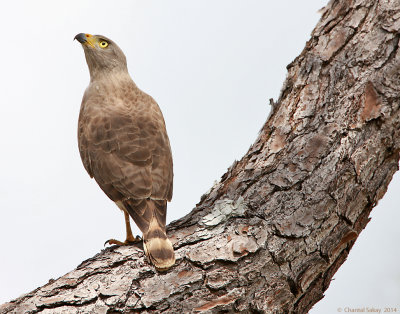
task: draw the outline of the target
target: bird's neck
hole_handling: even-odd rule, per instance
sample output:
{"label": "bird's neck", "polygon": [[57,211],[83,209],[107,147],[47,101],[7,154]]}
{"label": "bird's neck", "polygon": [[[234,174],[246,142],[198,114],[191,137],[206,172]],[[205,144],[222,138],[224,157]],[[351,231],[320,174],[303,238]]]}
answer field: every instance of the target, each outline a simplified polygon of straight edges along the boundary
{"label": "bird's neck", "polygon": [[126,69],[118,69],[117,68],[107,71],[95,71],[95,73],[90,72],[90,83],[100,83],[98,82],[106,83],[114,85],[118,85],[120,83],[132,81],[131,77]]}
{"label": "bird's neck", "polygon": [[91,80],[89,85],[88,90],[93,92],[93,95],[106,95],[115,94],[117,90],[125,89],[130,90],[134,90],[138,89],[136,85],[131,78],[127,71],[108,71],[101,74],[102,75],[97,75],[93,77],[91,75]]}

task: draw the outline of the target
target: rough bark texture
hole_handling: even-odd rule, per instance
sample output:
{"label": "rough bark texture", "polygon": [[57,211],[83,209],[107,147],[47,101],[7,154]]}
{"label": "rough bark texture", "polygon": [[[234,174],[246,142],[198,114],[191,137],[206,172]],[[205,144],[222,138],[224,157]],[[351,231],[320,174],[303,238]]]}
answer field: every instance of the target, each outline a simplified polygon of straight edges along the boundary
{"label": "rough bark texture", "polygon": [[169,225],[169,235],[173,241],[177,257],[177,265],[165,273],[158,273],[148,264],[141,249],[134,247],[114,247],[106,249],[60,278],[0,307],[0,313],[105,313],[151,311],[174,313],[236,311],[283,313],[288,312],[305,313],[322,297],[336,271],[345,260],[354,242],[369,220],[369,213],[384,194],[393,175],[398,168],[400,145],[400,113],[399,109],[400,77],[399,31],[400,27],[400,2],[396,0],[336,0],[327,5],[303,52],[288,67],[288,76],[280,96],[257,140],[242,159],[235,163],[189,215]]}

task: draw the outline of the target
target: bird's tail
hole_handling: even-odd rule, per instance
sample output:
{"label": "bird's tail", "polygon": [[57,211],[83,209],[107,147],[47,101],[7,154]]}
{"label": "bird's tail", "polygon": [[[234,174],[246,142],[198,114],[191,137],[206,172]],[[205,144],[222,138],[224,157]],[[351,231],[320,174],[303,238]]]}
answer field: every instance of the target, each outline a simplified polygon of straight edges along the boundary
{"label": "bird's tail", "polygon": [[161,271],[166,270],[175,264],[175,256],[174,251],[172,245],[165,232],[159,225],[156,218],[153,218],[150,223],[148,232],[143,234],[143,239],[144,249],[147,256],[154,266]]}
{"label": "bird's tail", "polygon": [[171,243],[166,234],[165,226],[167,203],[165,200],[160,200],[145,199],[141,200],[130,200],[129,204],[126,206],[129,213],[143,233],[143,244],[146,255],[154,266],[160,271],[164,271],[173,266],[175,262],[175,254]]}

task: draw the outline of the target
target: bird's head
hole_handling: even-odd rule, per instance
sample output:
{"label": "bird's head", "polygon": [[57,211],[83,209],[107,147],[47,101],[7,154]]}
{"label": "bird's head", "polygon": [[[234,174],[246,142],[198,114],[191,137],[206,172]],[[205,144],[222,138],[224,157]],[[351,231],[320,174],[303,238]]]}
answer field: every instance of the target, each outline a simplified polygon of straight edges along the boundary
{"label": "bird's head", "polygon": [[127,64],[125,55],[119,47],[113,41],[102,35],[94,35],[83,33],[79,33],[73,38],[81,43],[84,50],[91,77],[93,79],[100,75],[106,75],[112,72],[122,71],[127,72]]}

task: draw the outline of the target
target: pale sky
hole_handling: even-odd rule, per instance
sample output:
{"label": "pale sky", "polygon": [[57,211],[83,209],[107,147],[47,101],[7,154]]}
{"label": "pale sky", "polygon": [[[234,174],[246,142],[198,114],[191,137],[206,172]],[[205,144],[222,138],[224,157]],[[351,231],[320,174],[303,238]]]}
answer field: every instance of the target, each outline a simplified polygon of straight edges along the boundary
{"label": "pale sky", "polygon": [[[0,132],[2,141],[0,195],[0,235],[2,239],[0,266],[0,304],[26,293],[72,270],[82,261],[101,251],[104,241],[110,238],[124,239],[123,215],[87,174],[80,159],[77,146],[77,122],[81,98],[90,78],[82,49],[73,38],[79,32],[102,34],[114,40],[126,54],[131,75],[138,86],[156,99],[164,114],[172,146],[175,167],[174,198],[168,209],[168,221],[177,219],[188,213],[200,198],[236,159],[240,159],[254,141],[269,112],[268,98],[277,98],[286,75],[286,67],[302,50],[320,16],[317,12],[328,0],[297,1],[229,0],[188,0],[50,1],[3,1],[0,7],[1,51],[1,77]],[[310,313],[337,313],[338,308],[367,306],[400,308],[399,228],[400,214],[400,178],[397,174],[384,198],[371,214],[372,220],[360,236],[345,263],[336,274],[325,296]]]}

